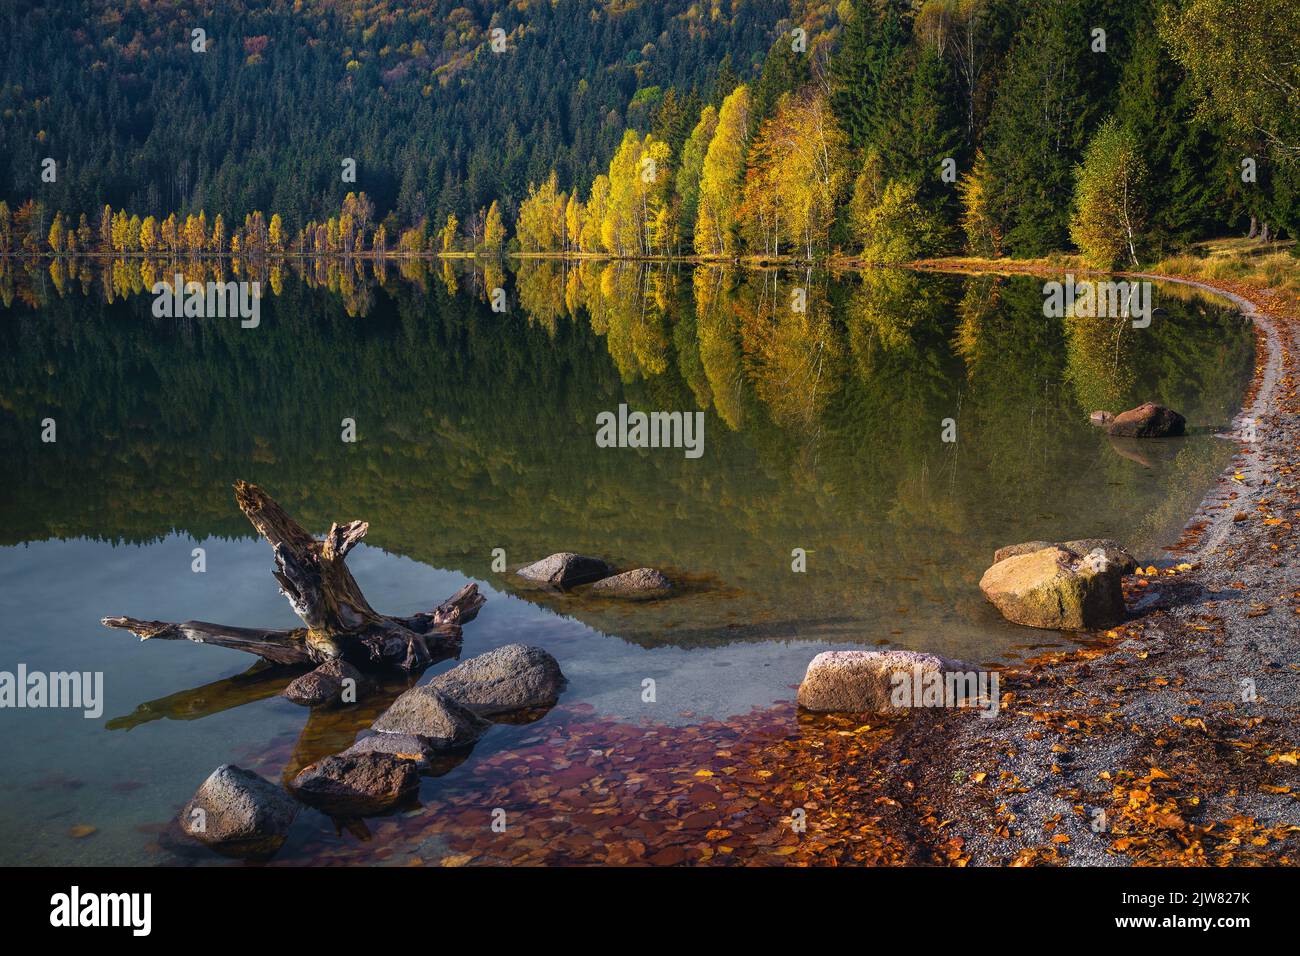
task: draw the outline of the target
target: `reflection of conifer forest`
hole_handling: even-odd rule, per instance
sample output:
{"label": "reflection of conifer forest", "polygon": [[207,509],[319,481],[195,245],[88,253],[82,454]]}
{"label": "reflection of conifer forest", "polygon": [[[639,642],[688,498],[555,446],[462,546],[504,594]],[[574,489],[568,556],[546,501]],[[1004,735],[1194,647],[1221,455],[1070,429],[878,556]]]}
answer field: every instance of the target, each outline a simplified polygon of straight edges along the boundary
{"label": "reflection of conifer forest", "polygon": [[[1251,335],[1235,315],[1166,287],[1149,330],[1110,320],[1044,321],[1040,285],[1030,280],[875,271],[858,276],[628,262],[525,260],[517,274],[410,260],[395,269],[322,260],[253,268],[267,290],[258,329],[225,320],[154,319],[149,270],[169,276],[177,265],[124,260],[67,273],[61,262],[0,272],[3,338],[5,542],[83,535],[148,542],[176,528],[196,536],[250,533],[229,502],[230,481],[241,476],[279,490],[314,527],[355,511],[372,521],[372,544],[488,580],[491,549],[505,542],[520,561],[564,547],[673,568],[703,583],[697,594],[630,617],[615,608],[574,612],[630,640],[692,642],[780,632],[796,604],[804,627],[851,633],[878,600],[866,583],[897,576],[964,616],[984,614],[973,579],[1007,537],[1119,532],[1138,546],[1168,541],[1229,453],[1206,432],[1227,422],[1253,365]],[[676,450],[606,452],[593,443],[595,415],[624,401],[635,407],[707,411],[706,456],[689,462]],[[1086,424],[1092,407],[1122,407],[1150,398],[1183,410],[1203,434],[1177,446],[1125,446]],[[817,548],[818,574],[799,581],[787,568],[790,546],[803,541]],[[41,445],[29,425],[49,414],[61,423],[58,445]],[[360,443],[336,441],[344,416],[356,418]],[[491,311],[489,289],[507,287],[510,312]],[[745,626],[725,629],[737,608],[717,596],[743,598]],[[956,445],[940,441],[943,420],[952,416],[962,437]],[[787,307],[794,287],[808,290],[805,313]],[[211,270],[249,270],[239,261],[206,265]],[[691,624],[665,633],[659,615]]]}

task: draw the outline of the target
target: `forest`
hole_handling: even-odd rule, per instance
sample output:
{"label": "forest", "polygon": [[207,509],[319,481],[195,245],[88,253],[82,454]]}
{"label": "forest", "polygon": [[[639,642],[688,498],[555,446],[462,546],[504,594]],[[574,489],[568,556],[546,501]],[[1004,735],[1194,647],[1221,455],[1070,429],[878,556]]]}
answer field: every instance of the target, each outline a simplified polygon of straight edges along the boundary
{"label": "forest", "polygon": [[557,0],[553,2],[276,0],[222,4],[19,0],[0,14],[0,253],[71,255],[355,255],[496,253],[903,262],[952,254],[1028,258],[1075,250],[1097,268],[1135,265],[1220,235],[1291,240],[1300,226],[1300,7],[1288,0],[766,0]]}

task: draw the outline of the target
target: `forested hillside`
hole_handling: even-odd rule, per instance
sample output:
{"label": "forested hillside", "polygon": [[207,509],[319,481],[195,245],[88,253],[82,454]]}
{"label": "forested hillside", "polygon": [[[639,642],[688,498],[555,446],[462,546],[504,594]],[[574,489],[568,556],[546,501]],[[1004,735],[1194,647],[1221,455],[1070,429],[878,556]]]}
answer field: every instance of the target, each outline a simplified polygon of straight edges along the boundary
{"label": "forested hillside", "polygon": [[[357,160],[357,183],[385,214],[392,209],[404,223],[479,208],[495,198],[517,197],[554,167],[565,182],[586,180],[609,159],[625,125],[649,123],[665,88],[709,98],[732,75],[725,60],[747,75],[783,24],[789,5],[781,0],[751,0],[735,6],[670,0],[607,3],[594,0],[501,3],[479,0],[348,3],[326,0],[214,3],[59,0],[24,0],[3,5],[0,38],[4,48],[0,106],[4,119],[0,189],[10,201],[36,196],[53,209],[95,211],[106,202],[144,216],[200,209],[238,219],[256,209],[278,212],[295,225],[337,210],[345,192],[339,164],[347,156]],[[40,183],[40,160],[48,155],[60,162],[57,184]],[[489,30],[505,30],[505,52],[492,53]],[[192,51],[192,28],[206,31],[206,53]]]}
{"label": "forested hillside", "polygon": [[512,2],[277,0],[203,4],[164,0],[17,0],[0,12],[0,251],[154,254],[503,250],[602,254],[825,257],[837,253],[890,263],[954,251],[1032,256],[1074,247],[1100,266],[1134,261],[1209,236],[1249,230],[1267,238],[1293,236],[1300,221],[1300,8],[1287,0],[721,0],[518,0]]}

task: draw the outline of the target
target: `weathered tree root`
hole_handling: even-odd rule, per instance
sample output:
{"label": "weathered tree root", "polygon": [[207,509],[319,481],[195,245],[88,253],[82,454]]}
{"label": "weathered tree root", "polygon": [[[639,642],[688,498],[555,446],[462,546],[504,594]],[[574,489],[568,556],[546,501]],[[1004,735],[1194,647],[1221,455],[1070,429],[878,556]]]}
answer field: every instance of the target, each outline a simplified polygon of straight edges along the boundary
{"label": "weathered tree root", "polygon": [[421,669],[460,645],[462,625],[472,620],[486,599],[471,582],[433,610],[404,618],[382,615],[371,608],[345,564],[345,557],[364,536],[369,526],[363,520],[333,525],[323,541],[316,540],[259,487],[240,480],[234,487],[239,508],[274,549],[274,575],[294,611],[307,626],[294,629],[252,629],[192,621],[173,623],[121,617],[103,617],[104,626],[132,631],[142,639],[186,640],[243,650],[278,664],[316,664],[341,657],[360,667],[397,667],[407,671]]}

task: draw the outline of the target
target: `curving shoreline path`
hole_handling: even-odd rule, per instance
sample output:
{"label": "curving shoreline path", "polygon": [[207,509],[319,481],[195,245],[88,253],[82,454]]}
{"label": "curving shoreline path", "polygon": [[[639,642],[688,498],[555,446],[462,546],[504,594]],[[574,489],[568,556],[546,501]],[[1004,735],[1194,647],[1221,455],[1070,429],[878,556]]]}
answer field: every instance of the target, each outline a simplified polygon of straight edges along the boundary
{"label": "curving shoreline path", "polygon": [[[984,721],[970,712],[919,711],[901,720],[872,759],[871,775],[899,805],[894,820],[922,842],[910,861],[981,865],[1296,864],[1300,859],[1300,570],[1297,547],[1300,524],[1300,321],[1295,307],[1268,290],[1178,276],[1132,273],[1131,277],[1186,284],[1230,299],[1256,324],[1257,368],[1233,431],[1254,419],[1257,441],[1240,441],[1239,450],[1155,574],[1137,573],[1124,584],[1131,620],[1075,649],[1044,654],[1003,672],[1003,713]],[[946,271],[981,271],[937,262],[922,267]],[[1041,272],[1009,265],[989,271]]]}

